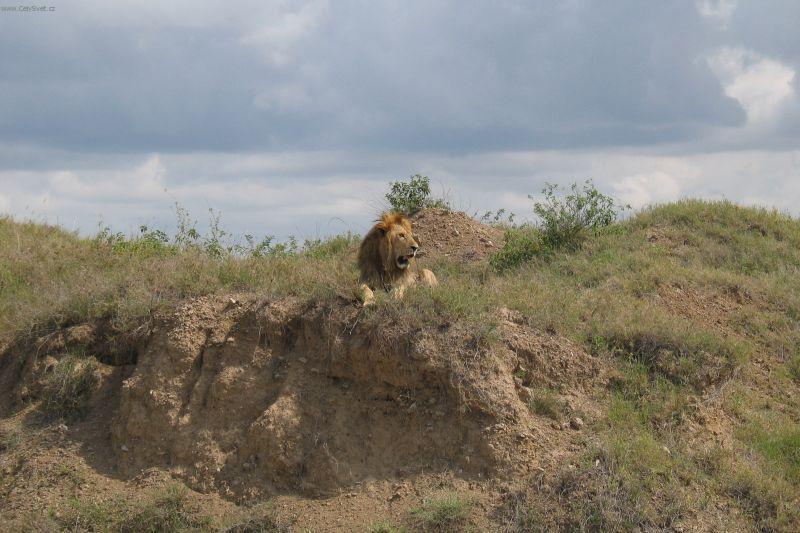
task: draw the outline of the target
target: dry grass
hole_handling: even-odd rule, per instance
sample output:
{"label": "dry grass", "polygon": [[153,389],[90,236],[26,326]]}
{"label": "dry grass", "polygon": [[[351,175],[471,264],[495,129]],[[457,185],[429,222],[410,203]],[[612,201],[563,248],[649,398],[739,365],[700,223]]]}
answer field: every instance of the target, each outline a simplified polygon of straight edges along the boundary
{"label": "dry grass", "polygon": [[353,251],[354,237],[343,236],[324,242],[311,243],[303,253],[277,253],[264,257],[249,257],[233,253],[209,254],[204,247],[166,244],[142,245],[143,236],[122,241],[101,235],[93,239],[80,238],[59,228],[31,223],[18,223],[6,218],[0,218],[0,294],[0,344],[9,341],[11,336],[30,331],[45,332],[61,325],[79,323],[102,317],[111,318],[123,329],[156,311],[166,309],[183,299],[221,292],[254,291],[270,294],[289,294],[312,298],[326,298],[338,293],[350,293],[357,277],[352,262],[343,260]]}
{"label": "dry grass", "polygon": [[[652,208],[602,230],[573,252],[551,251],[546,257],[523,245],[516,251],[530,260],[499,273],[490,264],[462,264],[443,260],[434,265],[441,287],[411,290],[401,303],[379,295],[378,304],[364,313],[363,320],[393,317],[418,324],[467,323],[478,338],[490,344],[496,336],[497,319],[494,310],[501,305],[522,313],[532,325],[569,337],[596,355],[615,361],[618,370],[607,411],[583,464],[542,489],[536,497],[518,499],[506,522],[511,530],[537,530],[539,521],[575,530],[616,530],[670,527],[692,512],[703,513],[702,501],[729,498],[760,529],[783,530],[796,518],[800,485],[798,459],[800,405],[781,389],[798,390],[800,371],[800,221],[771,210],[743,208],[726,202],[685,201]],[[322,300],[339,295],[351,298],[356,280],[354,257],[357,240],[350,235],[311,244],[297,252],[273,248],[262,254],[233,253],[151,237],[85,239],[53,227],[4,219],[0,226],[0,346],[19,336],[104,317],[124,330],[188,297],[242,291]],[[689,451],[681,444],[695,400],[727,382],[751,391],[745,402],[724,394],[722,409],[744,427],[734,435],[733,449],[718,453]],[[431,502],[415,513],[421,524],[464,517],[464,506]],[[725,302],[725,309],[682,309],[661,295],[677,287],[685,294],[713,295],[703,303]],[[738,371],[757,357],[777,361],[779,371],[770,374],[771,387],[759,389],[748,373]],[[547,417],[555,414],[553,402],[545,399],[533,408]]]}
{"label": "dry grass", "polygon": [[96,373],[98,368],[97,361],[93,358],[81,358],[74,355],[67,355],[59,360],[47,375],[41,395],[40,409],[46,417],[71,420],[84,416],[91,395],[98,381]]}

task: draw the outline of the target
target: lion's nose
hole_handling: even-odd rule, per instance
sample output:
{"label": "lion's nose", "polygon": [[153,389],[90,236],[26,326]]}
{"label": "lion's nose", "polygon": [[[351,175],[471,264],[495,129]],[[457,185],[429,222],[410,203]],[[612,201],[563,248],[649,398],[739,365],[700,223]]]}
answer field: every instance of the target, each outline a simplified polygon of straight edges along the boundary
{"label": "lion's nose", "polygon": [[419,247],[416,245],[412,245],[411,248],[413,254],[417,254],[416,253]]}

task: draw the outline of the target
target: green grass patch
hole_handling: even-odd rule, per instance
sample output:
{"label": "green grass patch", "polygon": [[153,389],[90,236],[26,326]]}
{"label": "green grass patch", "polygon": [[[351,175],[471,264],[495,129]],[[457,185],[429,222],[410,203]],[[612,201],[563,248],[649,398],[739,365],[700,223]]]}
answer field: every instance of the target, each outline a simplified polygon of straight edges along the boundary
{"label": "green grass patch", "polygon": [[543,252],[540,232],[536,228],[530,227],[506,228],[505,235],[504,246],[497,252],[491,255],[490,261],[491,266],[499,272],[503,272],[511,270],[540,256]]}
{"label": "green grass patch", "polygon": [[786,364],[788,373],[792,380],[796,382],[800,382],[800,347],[798,347],[794,354],[790,356]]}
{"label": "green grass patch", "polygon": [[792,482],[800,486],[800,424],[786,420],[773,420],[769,428],[759,423],[753,422],[738,431],[739,438],[748,443],[760,453],[762,457],[780,471]]}
{"label": "green grass patch", "polygon": [[471,511],[471,505],[470,501],[457,494],[452,492],[425,499],[420,506],[411,510],[411,515],[415,526],[422,531],[463,531],[468,523]]}
{"label": "green grass patch", "polygon": [[213,531],[213,520],[207,515],[203,514],[198,506],[190,502],[187,489],[175,483],[159,490],[143,501],[133,503],[120,499],[108,501],[80,500],[71,500],[67,510],[56,519],[64,530],[75,531],[158,533],[165,532]]}
{"label": "green grass patch", "polygon": [[556,392],[549,389],[541,389],[532,391],[532,396],[529,403],[531,410],[538,415],[547,417],[555,421],[561,421],[567,411],[567,407],[564,401],[560,400]]}
{"label": "green grass patch", "polygon": [[407,530],[404,528],[399,528],[394,526],[387,522],[377,522],[371,526],[370,531],[372,533],[405,533]]}
{"label": "green grass patch", "polygon": [[772,476],[755,465],[744,462],[730,464],[730,469],[723,478],[722,484],[724,491],[738,503],[745,515],[753,521],[757,531],[794,531],[800,520],[800,512],[796,505],[797,488],[779,477]]}

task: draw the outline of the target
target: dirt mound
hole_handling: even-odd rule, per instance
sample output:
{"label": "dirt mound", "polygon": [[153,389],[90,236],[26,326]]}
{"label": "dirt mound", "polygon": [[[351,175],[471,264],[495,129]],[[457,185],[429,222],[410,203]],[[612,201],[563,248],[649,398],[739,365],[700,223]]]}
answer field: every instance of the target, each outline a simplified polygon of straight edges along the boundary
{"label": "dirt mound", "polygon": [[[119,415],[112,431],[121,466],[131,475],[148,466],[163,465],[177,468],[195,487],[222,492],[238,498],[254,499],[279,489],[321,494],[369,478],[393,478],[420,472],[452,470],[469,476],[484,477],[521,466],[527,470],[533,463],[538,422],[524,402],[527,396],[514,378],[520,359],[545,380],[559,380],[567,367],[576,369],[571,378],[586,378],[590,384],[603,374],[591,356],[570,346],[567,350],[521,325],[505,321],[510,340],[493,348],[483,345],[469,332],[453,326],[413,332],[382,321],[359,327],[358,309],[348,305],[310,307],[293,298],[261,303],[253,300],[203,299],[189,303],[157,328],[147,349],[141,354],[135,373],[124,384]],[[550,359],[535,356],[547,351]]]}
{"label": "dirt mound", "polygon": [[[153,467],[166,469],[199,491],[216,492],[235,501],[255,501],[279,492],[328,494],[365,480],[389,480],[421,473],[451,472],[472,480],[530,472],[550,451],[556,433],[551,419],[533,414],[528,404],[536,387],[558,385],[570,390],[564,399],[579,410],[591,403],[588,391],[605,384],[605,370],[598,360],[562,338],[534,331],[512,312],[500,310],[500,341],[487,342],[458,325],[434,324],[420,330],[397,324],[391,317],[369,316],[348,301],[314,305],[290,298],[261,301],[252,296],[206,298],[190,301],[170,315],[153,321],[149,337],[140,346],[115,399],[98,408],[117,409],[110,428],[114,462],[121,477],[130,479]],[[35,400],[37,384],[61,353],[64,343],[98,345],[96,328],[81,325],[36,341],[43,348],[14,370],[19,387]]]}
{"label": "dirt mound", "polygon": [[419,238],[421,249],[421,260],[431,260],[441,257],[447,257],[465,261],[481,261],[486,260],[503,245],[504,237],[502,230],[481,223],[471,218],[464,213],[434,208],[430,208],[420,211],[411,217],[414,233]]}

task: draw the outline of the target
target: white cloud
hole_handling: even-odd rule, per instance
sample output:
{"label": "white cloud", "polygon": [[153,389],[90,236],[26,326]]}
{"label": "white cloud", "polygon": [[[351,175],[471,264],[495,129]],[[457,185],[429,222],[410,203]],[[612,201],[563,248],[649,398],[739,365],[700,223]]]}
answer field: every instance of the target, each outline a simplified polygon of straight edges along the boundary
{"label": "white cloud", "polygon": [[737,100],[746,112],[750,124],[762,124],[775,118],[781,107],[794,94],[793,83],[795,72],[792,68],[773,59],[767,58],[753,51],[741,48],[723,47],[707,57],[708,64],[723,85],[727,95]]}
{"label": "white cloud", "polygon": [[728,27],[731,18],[736,8],[737,4],[737,0],[698,0],[696,6],[699,13],[704,17],[714,22],[720,27],[724,29]]}
{"label": "white cloud", "polygon": [[662,171],[646,172],[623,177],[617,181],[611,183],[614,193],[624,204],[628,204],[635,208],[642,207],[660,202],[677,200],[680,196],[681,188],[677,180],[668,173]]}
{"label": "white cloud", "polygon": [[266,18],[267,22],[261,24],[240,39],[240,43],[257,48],[271,64],[277,67],[287,66],[292,61],[292,48],[312,32],[328,13],[328,0],[316,0],[305,4],[294,10],[286,10],[283,2],[274,5],[267,5],[265,14],[259,18]]}
{"label": "white cloud", "polygon": [[176,224],[172,206],[176,201],[189,210],[202,226],[209,207],[222,212],[222,225],[236,234],[316,236],[350,230],[362,233],[385,204],[383,197],[388,181],[416,172],[430,175],[435,192],[447,191],[455,207],[470,214],[505,208],[524,220],[532,217],[529,195],[538,193],[545,181],[567,184],[591,177],[599,189],[637,207],[684,197],[727,198],[733,201],[772,205],[800,215],[800,150],[756,150],[679,155],[642,151],[586,150],[582,151],[510,152],[465,155],[397,154],[371,154],[340,152],[301,152],[289,154],[248,154],[198,153],[150,155],[132,163],[128,155],[117,165],[107,160],[78,170],[0,171],[0,199],[13,199],[0,207],[19,217],[32,217],[92,233],[100,220],[120,231],[135,231],[141,223],[170,230]]}
{"label": "white cloud", "polygon": [[164,196],[166,170],[162,163],[159,154],[150,156],[141,164],[131,169],[80,172],[72,171],[58,171],[46,173],[48,189],[55,198],[80,198],[85,200],[139,202],[148,202],[161,200]]}

